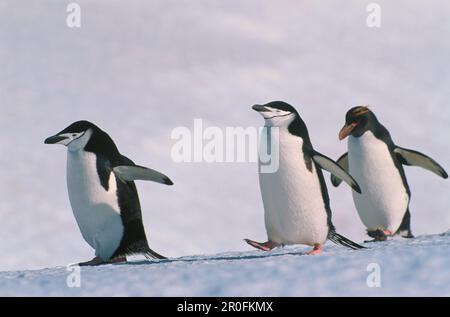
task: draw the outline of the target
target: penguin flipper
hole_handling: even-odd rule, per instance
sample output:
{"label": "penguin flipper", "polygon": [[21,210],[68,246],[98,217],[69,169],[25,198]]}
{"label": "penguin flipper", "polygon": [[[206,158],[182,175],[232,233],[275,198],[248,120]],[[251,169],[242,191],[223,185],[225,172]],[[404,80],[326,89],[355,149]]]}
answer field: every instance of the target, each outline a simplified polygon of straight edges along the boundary
{"label": "penguin flipper", "polygon": [[314,153],[313,159],[321,168],[326,170],[332,174],[336,177],[342,180],[348,184],[352,189],[359,193],[361,193],[360,187],[356,181],[339,165],[329,158],[317,152]]}
{"label": "penguin flipper", "polygon": [[113,170],[116,176],[123,181],[128,182],[137,180],[152,181],[163,184],[169,185],[173,185],[173,182],[165,175],[152,169],[140,166],[134,165],[120,165],[113,168]]}
{"label": "penguin flipper", "polygon": [[436,161],[424,154],[416,151],[399,147],[395,147],[394,151],[402,164],[409,166],[418,166],[430,171],[443,178],[446,179],[448,178],[448,174]]}
{"label": "penguin flipper", "polygon": [[[349,152],[345,153],[338,159],[336,163],[340,166],[348,173],[349,169],[348,162],[348,153]],[[331,176],[331,181],[333,185],[333,186],[337,187],[341,184],[342,180],[334,175],[332,173]]]}
{"label": "penguin flipper", "polygon": [[354,250],[361,249],[365,249],[365,247],[358,244],[343,236],[339,234],[333,229],[331,229],[328,236],[328,239],[336,244],[337,244],[350,248]]}

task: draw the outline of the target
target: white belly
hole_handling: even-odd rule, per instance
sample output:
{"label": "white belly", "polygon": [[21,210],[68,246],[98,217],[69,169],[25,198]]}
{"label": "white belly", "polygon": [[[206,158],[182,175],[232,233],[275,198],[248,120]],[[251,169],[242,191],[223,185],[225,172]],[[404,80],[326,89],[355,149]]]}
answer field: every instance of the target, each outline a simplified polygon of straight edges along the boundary
{"label": "white belly", "polygon": [[118,248],[120,244],[124,230],[116,195],[117,185],[114,173],[110,173],[109,186],[108,192],[101,185],[96,166],[96,157],[94,154],[80,150],[75,152],[68,151],[67,176],[68,189],[71,206],[75,217],[83,237],[91,247],[95,249],[96,255],[104,260],[108,260]]}
{"label": "white belly", "polygon": [[291,135],[285,130],[280,130],[280,145],[279,170],[274,173],[260,173],[259,176],[261,192],[265,211],[265,221],[268,240],[282,244],[301,244],[312,245],[325,242],[328,235],[327,215],[321,192],[320,183],[313,163],[312,173],[308,170],[304,161],[302,150],[302,139]]}
{"label": "white belly", "polygon": [[361,137],[357,138],[350,136],[348,143],[349,172],[359,184],[363,194],[353,193],[353,199],[361,219],[365,226],[370,230],[382,229],[383,230],[389,230],[393,233],[397,231],[402,221],[409,202],[409,198],[402,181],[400,173],[395,166],[391,156],[387,145],[375,137],[371,131],[367,131]]}

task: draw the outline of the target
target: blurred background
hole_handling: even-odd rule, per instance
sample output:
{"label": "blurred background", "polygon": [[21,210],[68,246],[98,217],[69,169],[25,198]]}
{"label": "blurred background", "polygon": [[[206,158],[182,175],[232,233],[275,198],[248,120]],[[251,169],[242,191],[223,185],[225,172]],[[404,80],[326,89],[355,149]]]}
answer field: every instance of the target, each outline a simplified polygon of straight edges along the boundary
{"label": "blurred background", "polygon": [[[44,0],[2,0],[0,4],[0,249],[0,270],[32,269],[66,264],[90,259],[94,253],[81,237],[70,207],[66,187],[66,151],[63,147],[43,145],[44,139],[80,119],[90,120],[108,132],[123,153],[138,163],[167,173],[176,185],[171,187],[145,182],[138,183],[146,229],[153,249],[170,257],[250,249],[242,238],[266,239],[256,163],[176,163],[171,160],[171,131],[178,126],[193,127],[194,118],[202,118],[206,126],[262,126],[263,120],[249,106],[281,99],[295,106],[307,124],[316,150],[336,159],[346,150],[346,142],[339,142],[337,135],[344,122],[345,112],[353,105],[368,104],[390,131],[396,144],[428,153],[449,171],[450,75],[450,1],[376,1],[382,7],[381,28],[369,28],[366,24],[368,1],[228,0],[75,1],[81,6],[81,28],[68,28],[66,22],[68,1]],[[416,235],[439,233],[450,229],[450,183],[424,170],[406,167],[413,196],[411,206],[413,231]],[[334,221],[339,232],[357,241],[365,240],[365,231],[354,208],[349,187],[332,188],[329,184]]]}

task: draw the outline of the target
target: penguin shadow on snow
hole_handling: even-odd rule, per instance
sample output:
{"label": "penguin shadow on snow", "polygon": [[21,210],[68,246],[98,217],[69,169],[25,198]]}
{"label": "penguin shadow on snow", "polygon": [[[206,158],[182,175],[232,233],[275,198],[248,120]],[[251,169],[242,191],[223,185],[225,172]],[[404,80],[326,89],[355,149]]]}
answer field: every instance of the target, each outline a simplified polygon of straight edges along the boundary
{"label": "penguin shadow on snow", "polygon": [[[242,255],[234,255],[226,256],[228,255],[216,256],[199,256],[197,257],[185,256],[177,258],[170,258],[155,260],[150,259],[146,260],[139,260],[122,263],[108,263],[115,266],[142,265],[159,265],[175,263],[189,263],[206,262],[204,261],[213,262],[217,262],[238,261],[243,260],[243,261],[260,259],[271,258],[276,258],[286,256],[313,256],[304,251],[297,251],[293,250],[291,251],[283,252],[282,247],[278,247],[278,249],[274,249],[270,251],[263,252],[261,251],[251,251],[254,253],[250,254],[242,251]],[[317,256],[326,255],[332,252],[326,251]],[[354,252],[357,250],[348,250],[348,249],[344,252]],[[365,251],[364,250],[358,250],[358,252]],[[365,250],[370,250],[369,248],[365,248]]]}

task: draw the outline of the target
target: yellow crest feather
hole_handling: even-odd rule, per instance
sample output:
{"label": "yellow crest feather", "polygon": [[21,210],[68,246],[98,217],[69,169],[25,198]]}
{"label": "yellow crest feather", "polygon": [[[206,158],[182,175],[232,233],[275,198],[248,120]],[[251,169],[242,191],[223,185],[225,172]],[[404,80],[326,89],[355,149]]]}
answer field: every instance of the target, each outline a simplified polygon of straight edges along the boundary
{"label": "yellow crest feather", "polygon": [[352,112],[352,116],[357,117],[365,114],[369,112],[370,112],[368,106],[358,106],[360,107],[356,107]]}

